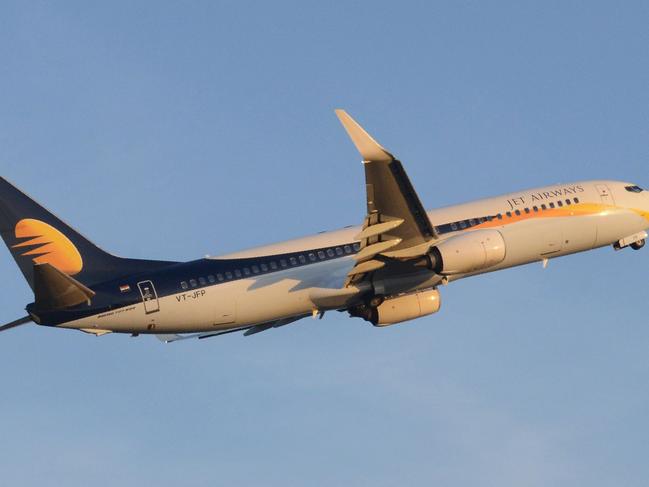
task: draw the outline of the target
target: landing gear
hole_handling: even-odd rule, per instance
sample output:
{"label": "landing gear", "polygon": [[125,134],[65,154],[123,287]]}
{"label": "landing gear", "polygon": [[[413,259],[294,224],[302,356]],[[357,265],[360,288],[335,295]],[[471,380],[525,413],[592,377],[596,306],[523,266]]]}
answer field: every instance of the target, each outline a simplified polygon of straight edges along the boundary
{"label": "landing gear", "polygon": [[627,247],[631,247],[632,249],[637,250],[641,249],[645,244],[648,237],[647,232],[644,231],[619,240],[612,245],[616,251]]}
{"label": "landing gear", "polygon": [[645,246],[646,241],[647,240],[643,239],[636,242],[630,244],[630,247],[635,250],[638,250]]}

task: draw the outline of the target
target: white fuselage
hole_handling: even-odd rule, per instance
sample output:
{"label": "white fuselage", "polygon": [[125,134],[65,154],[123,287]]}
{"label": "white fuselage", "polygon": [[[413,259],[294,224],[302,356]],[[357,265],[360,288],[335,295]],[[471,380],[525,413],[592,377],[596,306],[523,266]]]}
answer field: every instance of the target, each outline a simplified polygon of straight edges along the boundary
{"label": "white fuselage", "polygon": [[[146,313],[144,302],[59,325],[70,328],[140,333],[204,332],[236,328],[298,317],[325,310],[312,297],[330,293],[340,293],[348,273],[355,264],[354,256],[345,254],[342,247],[353,242],[361,227],[355,226],[221,256],[216,259],[239,259],[299,252],[307,254],[313,249],[328,247],[340,249],[341,257],[292,268],[281,269],[262,275],[211,284],[197,289],[178,289],[177,293],[157,298],[157,311]],[[609,245],[642,232],[649,227],[649,197],[647,192],[635,193],[625,190],[626,183],[614,181],[587,181],[578,183],[538,188],[428,211],[429,219],[439,232],[439,242],[462,233],[488,228],[499,231],[505,243],[505,256],[498,264],[475,272],[447,276],[444,282]],[[349,288],[351,300],[357,290]]]}

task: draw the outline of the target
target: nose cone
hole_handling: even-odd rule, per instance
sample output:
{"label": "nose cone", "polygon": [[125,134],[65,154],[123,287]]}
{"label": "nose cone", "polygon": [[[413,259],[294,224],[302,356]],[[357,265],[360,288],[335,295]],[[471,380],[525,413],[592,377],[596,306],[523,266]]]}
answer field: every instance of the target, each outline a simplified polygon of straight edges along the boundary
{"label": "nose cone", "polygon": [[641,193],[637,195],[641,198],[639,198],[640,207],[639,209],[641,210],[643,214],[642,216],[649,221],[649,191],[644,191]]}

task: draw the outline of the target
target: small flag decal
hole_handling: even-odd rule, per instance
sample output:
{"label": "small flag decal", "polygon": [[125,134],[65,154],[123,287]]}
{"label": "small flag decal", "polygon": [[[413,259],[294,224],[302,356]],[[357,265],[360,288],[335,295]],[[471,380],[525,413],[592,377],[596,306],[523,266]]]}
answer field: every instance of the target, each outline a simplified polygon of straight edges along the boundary
{"label": "small flag decal", "polygon": [[131,288],[130,289],[130,285],[126,285],[128,284],[124,285],[121,285],[119,286],[120,292],[125,293],[125,292],[129,292]]}

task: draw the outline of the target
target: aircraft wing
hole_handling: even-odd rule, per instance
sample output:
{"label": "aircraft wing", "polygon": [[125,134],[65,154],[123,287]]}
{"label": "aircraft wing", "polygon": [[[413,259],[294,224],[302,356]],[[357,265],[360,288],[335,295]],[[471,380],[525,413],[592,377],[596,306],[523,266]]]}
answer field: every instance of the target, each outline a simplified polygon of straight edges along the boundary
{"label": "aircraft wing", "polygon": [[356,257],[356,265],[349,274],[347,284],[361,280],[365,274],[383,268],[392,259],[408,259],[424,255],[429,249],[433,241],[437,239],[437,235],[400,161],[378,143],[348,114],[343,110],[336,110],[336,114],[363,158],[366,182],[367,213],[362,230],[356,237],[361,243],[361,248]]}
{"label": "aircraft wing", "polygon": [[170,343],[183,340],[195,338],[200,339],[204,339],[241,331],[244,331],[243,335],[248,336],[262,332],[267,330],[284,326],[299,320],[307,316],[308,315],[303,315],[290,318],[273,321],[252,326],[247,326],[218,331],[189,334],[156,334],[156,336],[161,342]]}

